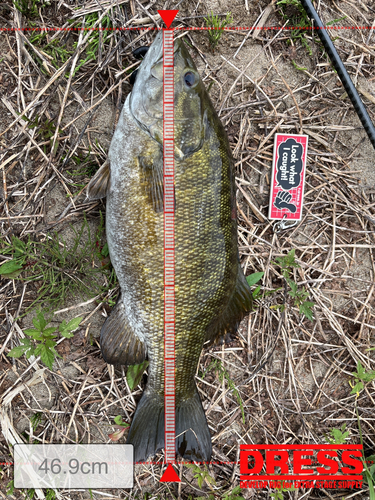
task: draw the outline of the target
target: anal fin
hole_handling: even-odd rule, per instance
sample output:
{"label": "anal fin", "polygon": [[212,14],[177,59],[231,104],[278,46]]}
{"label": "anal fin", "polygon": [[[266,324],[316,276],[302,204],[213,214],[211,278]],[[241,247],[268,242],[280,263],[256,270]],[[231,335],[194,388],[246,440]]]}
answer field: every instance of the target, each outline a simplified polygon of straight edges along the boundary
{"label": "anal fin", "polygon": [[105,361],[110,364],[117,365],[127,365],[139,364],[144,361],[146,354],[145,344],[141,341],[130,326],[124,310],[124,306],[120,298],[112,312],[105,322],[101,330],[100,343],[102,354]]}

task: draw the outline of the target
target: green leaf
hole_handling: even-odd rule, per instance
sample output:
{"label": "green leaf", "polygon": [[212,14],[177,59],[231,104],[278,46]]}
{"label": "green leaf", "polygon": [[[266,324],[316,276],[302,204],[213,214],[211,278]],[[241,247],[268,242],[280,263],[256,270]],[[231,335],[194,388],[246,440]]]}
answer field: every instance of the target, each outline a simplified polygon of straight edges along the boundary
{"label": "green leaf", "polygon": [[40,355],[41,359],[41,360],[48,368],[52,370],[52,366],[56,356],[54,351],[45,345],[43,344],[39,344],[35,350],[35,355]]}
{"label": "green leaf", "polygon": [[28,359],[32,356],[33,356],[35,352],[35,348],[34,347],[30,347],[30,348],[25,354],[26,358]]}
{"label": "green leaf", "polygon": [[0,275],[3,275],[9,277],[13,277],[12,275],[15,273],[20,274],[18,271],[22,270],[22,265],[17,261],[13,259],[13,260],[8,261],[1,265],[0,268]]}
{"label": "green leaf", "polygon": [[368,372],[366,372],[359,360],[357,363],[357,373],[352,374],[355,376],[356,382],[359,382],[360,380],[364,382],[370,382],[375,379],[375,371],[372,370]]}
{"label": "green leaf", "polygon": [[253,286],[254,285],[263,277],[264,273],[265,272],[256,272],[246,277],[247,282],[249,286]]}
{"label": "green leaf", "polygon": [[346,424],[342,424],[344,425],[340,429],[334,428],[330,430],[330,435],[331,433],[332,438],[328,437],[329,442],[332,444],[345,444],[345,440],[349,437],[349,431],[344,432],[346,428]]}
{"label": "green leaf", "polygon": [[66,338],[70,338],[74,336],[71,332],[77,329],[79,325],[82,320],[82,318],[73,318],[67,325],[65,320],[60,324],[59,328],[60,334]]}
{"label": "green leaf", "polygon": [[297,293],[298,285],[292,280],[288,278],[286,279],[291,289],[291,292],[289,292],[289,296],[290,295],[293,297],[295,297]]}
{"label": "green leaf", "polygon": [[81,317],[77,317],[69,321],[69,322],[66,326],[66,330],[72,331],[76,330],[79,326],[82,320],[82,318]]}
{"label": "green leaf", "polygon": [[109,254],[109,250],[108,245],[109,244],[105,243],[101,251],[101,255],[104,257],[107,257]]}
{"label": "green leaf", "polygon": [[260,284],[259,286],[257,286],[255,290],[252,292],[252,296],[254,300],[256,300],[260,297],[261,293],[260,292],[261,288]]}
{"label": "green leaf", "polygon": [[[51,337],[52,334],[56,329],[56,327],[51,327],[44,329],[42,333],[43,337]],[[56,335],[52,336],[52,337],[56,337]]]}
{"label": "green leaf", "polygon": [[45,342],[45,346],[51,348],[53,348],[56,344],[56,342],[51,339],[46,339]]}
{"label": "green leaf", "polygon": [[370,382],[375,379],[375,371],[371,371],[366,373],[365,372],[363,379],[366,382]]}
{"label": "green leaf", "polygon": [[369,382],[375,379],[375,371],[371,370],[372,371],[366,372],[364,371],[361,377],[362,380],[366,382]]}
{"label": "green leaf", "polygon": [[242,490],[240,486],[237,486],[229,493],[225,495],[224,500],[245,500],[244,497],[239,493],[242,493]]}
{"label": "green leaf", "polygon": [[203,482],[204,479],[202,475],[196,475],[197,479],[198,485],[201,489]]}
{"label": "green leaf", "polygon": [[355,394],[359,393],[363,390],[364,386],[363,382],[359,382],[354,385],[350,394]]}
{"label": "green leaf", "polygon": [[123,421],[121,416],[119,415],[114,418],[114,421],[116,424],[126,428],[130,426],[131,425]]}
{"label": "green leaf", "polygon": [[361,380],[365,373],[364,367],[362,365],[360,361],[358,361],[357,364],[357,374],[356,374],[359,379]]}
{"label": "green leaf", "polygon": [[299,309],[300,313],[305,315],[310,321],[313,321],[313,316],[312,309],[314,305],[314,303],[307,301],[306,301],[301,304],[300,303]]}
{"label": "green leaf", "polygon": [[19,358],[20,357],[30,348],[24,345],[19,345],[21,346],[17,346],[12,349],[11,350],[7,355],[9,357]]}
{"label": "green leaf", "polygon": [[23,242],[19,239],[17,237],[13,237],[12,242],[15,249],[17,251],[23,254],[26,250],[26,246],[24,242]]}
{"label": "green leaf", "polygon": [[34,317],[32,321],[35,327],[38,331],[42,332],[47,324],[46,320],[44,318],[43,314],[40,312],[38,312],[36,317]]}
{"label": "green leaf", "polygon": [[12,480],[7,484],[6,489],[7,494],[12,495],[14,491],[14,480]]}
{"label": "green leaf", "polygon": [[137,386],[138,386],[141,380],[143,374],[145,370],[148,367],[149,363],[147,360],[142,363],[137,365],[130,365],[127,370],[126,377],[130,390],[132,390]]}
{"label": "green leaf", "polygon": [[41,337],[41,332],[39,330],[33,329],[25,329],[24,332],[27,335],[39,340],[43,337]]}

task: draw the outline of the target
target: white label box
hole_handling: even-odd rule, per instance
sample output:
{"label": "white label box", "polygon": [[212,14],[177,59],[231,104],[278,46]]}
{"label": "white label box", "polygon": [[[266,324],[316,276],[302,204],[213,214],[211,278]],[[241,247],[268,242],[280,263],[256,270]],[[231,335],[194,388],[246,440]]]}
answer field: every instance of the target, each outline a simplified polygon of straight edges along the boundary
{"label": "white label box", "polygon": [[133,480],[134,460],[133,445],[127,444],[69,444],[65,445],[59,444],[15,444],[14,449],[14,488],[46,488],[63,489],[80,488],[89,489],[114,488],[133,488]]}

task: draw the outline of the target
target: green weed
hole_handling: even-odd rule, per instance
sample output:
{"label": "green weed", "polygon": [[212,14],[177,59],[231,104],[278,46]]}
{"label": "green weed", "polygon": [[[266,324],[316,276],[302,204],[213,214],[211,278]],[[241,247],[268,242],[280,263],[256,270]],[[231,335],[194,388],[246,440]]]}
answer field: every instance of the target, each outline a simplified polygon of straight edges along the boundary
{"label": "green weed", "polygon": [[[223,492],[221,497],[219,497],[223,500],[245,500],[243,496],[239,494],[242,492],[240,486],[236,486],[232,491],[225,493]],[[195,497],[195,499],[193,500],[217,500],[218,496],[212,493],[209,493],[208,498],[207,496],[203,497]]]}
{"label": "green weed", "polygon": [[[56,125],[52,120],[48,120],[47,118],[43,120],[39,115],[36,115],[34,119],[35,120],[31,120],[25,116],[22,118],[28,122],[28,128],[32,129],[36,128],[36,132],[35,140],[39,135],[43,140],[45,142],[49,141],[50,146],[52,146],[53,139],[56,129]],[[44,154],[47,154],[46,148],[46,144],[43,144]],[[58,142],[56,142],[54,152],[55,154],[58,147]],[[62,132],[60,129],[59,131],[61,134]]]}
{"label": "green weed", "polygon": [[[305,28],[311,28],[311,23],[300,1],[298,0],[280,0],[276,3],[280,8],[280,13],[284,21],[287,21],[287,26],[291,26],[293,28],[290,33],[291,37],[288,43],[294,42],[299,40],[310,56],[313,54],[310,46],[306,39],[305,35],[311,31]],[[343,20],[348,16],[344,16],[325,23],[326,26],[330,25]],[[323,50],[323,45],[319,42],[318,43]],[[292,61],[293,65],[297,66],[294,61]],[[296,69],[306,69],[302,68],[296,67]]]}
{"label": "green weed", "polygon": [[[280,488],[278,488],[273,492],[270,493],[270,496],[272,500],[283,500],[284,496],[283,497],[283,492],[292,491],[298,491],[296,490],[298,489],[293,486],[284,487],[284,481],[280,481],[281,485],[280,484]],[[277,480],[277,474],[275,477],[275,480]]]}
{"label": "green weed", "polygon": [[211,369],[214,369],[221,383],[223,383],[224,379],[227,381],[229,387],[235,396],[239,405],[241,409],[242,419],[245,425],[245,417],[243,404],[242,399],[237,388],[236,387],[234,381],[230,377],[228,373],[222,364],[220,360],[214,359],[209,365],[202,375],[202,379]]}
{"label": "green weed", "polygon": [[12,480],[7,484],[6,489],[7,496],[8,495],[13,495],[15,487],[14,486],[14,480]]}
{"label": "green weed", "polygon": [[[56,232],[42,240],[34,240],[29,237],[25,242],[14,236],[11,241],[0,243],[0,253],[13,257],[0,266],[0,276],[10,279],[17,279],[36,284],[37,289],[37,296],[27,308],[26,312],[35,307],[37,303],[44,302],[44,309],[48,303],[50,309],[58,307],[62,302],[63,304],[69,295],[92,296],[102,293],[116,287],[117,279],[113,269],[109,264],[107,245],[101,246],[100,242],[104,229],[103,216],[98,229],[93,236],[85,218],[79,230],[71,226],[74,236],[73,240],[70,245]],[[99,274],[104,275],[106,282],[105,286],[99,279]],[[99,261],[98,265],[93,266],[94,260]]]}
{"label": "green weed", "polygon": [[57,69],[59,68],[61,64],[65,63],[73,53],[73,51],[67,49],[66,45],[62,43],[59,39],[54,39],[48,42],[48,34],[43,32],[39,33],[36,33],[31,36],[29,42],[39,48],[44,53],[51,57],[50,63]]}
{"label": "green weed", "polygon": [[[287,284],[291,288],[288,290],[288,294],[292,299],[293,305],[299,308],[299,312],[305,316],[311,321],[313,321],[313,315],[312,310],[314,303],[307,300],[309,298],[309,294],[303,286],[302,290],[298,290],[298,284],[291,278],[292,274],[293,268],[300,268],[299,264],[295,261],[295,249],[293,249],[285,256],[276,258],[274,264],[281,268],[281,273]],[[285,311],[286,304],[271,306],[280,310]]]}
{"label": "green weed", "polygon": [[210,44],[212,47],[212,49],[215,49],[223,33],[225,27],[233,22],[233,17],[231,13],[227,13],[225,19],[220,19],[220,17],[216,15],[215,16],[211,10],[211,15],[204,19],[206,24],[206,27],[210,28],[214,28],[207,31]]}
{"label": "green weed", "polygon": [[39,15],[38,8],[43,8],[52,2],[41,0],[14,0],[14,4],[18,11],[24,15],[25,17],[30,18],[36,17]]}
{"label": "green weed", "polygon": [[42,413],[37,412],[31,416],[30,420],[34,433],[41,422],[43,415]]}
{"label": "green weed", "polygon": [[199,487],[200,489],[205,481],[211,488],[212,484],[216,485],[215,479],[210,475],[206,465],[204,464],[199,466],[194,464],[185,464],[187,468],[191,469],[193,471],[194,477],[197,481]]}
{"label": "green weed", "polygon": [[[7,484],[6,489],[7,496],[8,495],[13,495],[15,489],[14,484],[14,480],[12,480]],[[35,489],[20,490],[26,495],[26,499],[28,499],[32,500],[34,497],[35,493]],[[51,489],[47,489],[46,492],[46,500],[55,500],[56,496],[55,490]]]}
{"label": "green weed", "polygon": [[[371,455],[366,458],[363,452],[361,458],[364,468],[362,473],[363,477],[363,481],[368,484],[370,493],[370,500],[375,500],[375,492],[374,488],[375,482],[375,455]],[[346,424],[343,424],[340,429],[334,428],[330,430],[330,436],[326,436],[326,439],[329,444],[345,444],[346,439],[349,437],[349,433],[346,429]],[[357,405],[355,406],[356,412],[361,444],[363,448],[363,442],[361,426]]]}
{"label": "green weed", "polygon": [[229,492],[221,492],[220,490],[221,495],[220,497],[218,496],[219,490],[216,490],[215,494],[213,493],[209,493],[208,496],[193,497],[191,496],[188,497],[189,500],[216,500],[219,498],[223,500],[245,500],[243,496],[239,494],[242,492],[240,486],[236,486],[234,489]]}
{"label": "green weed", "polygon": [[348,382],[352,388],[351,394],[357,394],[357,398],[363,389],[365,383],[369,383],[375,380],[375,371],[373,370],[366,372],[359,360],[357,363],[357,372],[353,373],[354,377],[354,383],[350,381]]}
{"label": "green weed", "polygon": [[[69,186],[82,190],[87,184],[87,180],[92,178],[95,174],[99,168],[99,166],[93,159],[90,146],[87,154],[83,154],[81,151],[69,158],[77,167],[76,169],[74,166],[70,169],[65,171],[70,178]],[[61,159],[66,161],[66,156]]]}
{"label": "green weed", "polygon": [[[52,327],[46,328],[52,319],[46,320],[42,312],[38,312],[32,321],[35,328],[31,329],[25,329],[24,332],[29,338],[20,339],[21,345],[13,348],[6,356],[11,357],[18,358],[25,354],[27,359],[33,356],[40,356],[42,362],[51,370],[56,357],[62,358],[55,349],[57,342],[58,335],[56,331],[57,327]],[[67,324],[65,320],[58,326],[58,331],[60,335],[66,338],[73,338],[73,333],[78,327],[83,318],[74,318]]]}
{"label": "green weed", "polygon": [[[77,48],[78,41],[74,42],[70,49],[65,43],[56,38],[48,42],[48,33],[36,33],[31,36],[29,40],[40,52],[49,56],[49,62],[57,69],[69,59],[74,53]],[[110,28],[113,26],[109,16],[104,16],[101,22],[102,33],[100,38],[98,27],[92,31],[87,41],[86,47],[74,70],[73,77],[90,60],[96,61],[99,48],[100,39],[104,45],[111,33]],[[93,13],[85,16],[85,22],[72,19],[68,21],[70,25],[74,25],[78,28],[85,28],[85,30],[89,30],[93,28],[99,17],[99,13]],[[39,65],[42,72],[47,75],[46,70],[43,65],[43,61],[35,54],[31,55]],[[34,5],[42,0],[20,0],[21,4],[30,2]],[[67,72],[64,77],[69,78],[69,72]],[[38,14],[36,9],[36,16]]]}
{"label": "green weed", "polygon": [[[363,473],[362,472],[364,482],[368,484],[369,490],[370,500],[375,500],[375,462],[369,468],[368,463],[375,461],[375,455],[372,455],[366,458],[362,451],[362,460],[364,468]],[[363,450],[363,438],[360,420],[358,411],[357,402],[356,400],[355,407],[356,413],[361,445]]]}
{"label": "green weed", "polygon": [[[299,40],[300,42],[305,48],[310,56],[312,55],[312,50],[305,37],[306,29],[311,27],[311,23],[302,5],[299,0],[281,0],[276,3],[280,8],[280,13],[284,21],[287,21],[287,26],[290,26],[294,29],[291,29],[291,39],[293,42]],[[290,40],[287,41],[290,43]]]}
{"label": "green weed", "polygon": [[297,69],[299,71],[307,71],[307,68],[305,67],[301,67],[296,64],[294,60],[291,61],[295,69]]}
{"label": "green weed", "polygon": [[[146,360],[140,364],[134,365],[130,365],[127,370],[126,377],[127,382],[131,391],[138,386],[140,382],[144,372],[147,368],[150,363]],[[123,435],[129,424],[123,421],[121,416],[117,416],[114,418],[115,426],[116,431],[107,436],[114,442],[118,441]]]}
{"label": "green weed", "polygon": [[340,429],[334,428],[330,430],[330,435],[326,437],[327,442],[330,444],[345,444],[346,439],[349,437],[349,431],[346,431],[346,424],[343,424]]}
{"label": "green weed", "polygon": [[[286,283],[289,287],[287,293],[292,298],[292,302],[294,306],[299,308],[299,312],[312,321],[313,317],[312,309],[314,305],[314,303],[307,300],[309,295],[304,286],[301,290],[298,290],[298,285],[292,278],[292,274],[293,268],[300,268],[299,264],[295,261],[295,250],[293,249],[285,256],[276,258],[273,264],[281,268],[281,273]],[[261,285],[258,285],[252,293],[253,299],[256,300],[273,294],[283,289],[279,288],[262,292]],[[256,272],[246,277],[249,286],[254,286],[263,276],[265,272]],[[286,303],[270,306],[274,309],[279,309],[283,312],[286,307]]]}
{"label": "green weed", "polygon": [[[97,61],[96,60],[99,48],[100,38],[98,29],[93,30],[88,40],[84,58],[79,61],[74,71],[73,76],[83,67],[85,63],[91,60]],[[113,26],[112,22],[108,16],[104,16],[101,21],[102,33],[102,43],[104,44],[107,40],[111,32],[110,28],[114,27]],[[93,13],[86,16],[84,24],[82,22],[77,26],[87,29],[89,29],[93,27],[99,18],[99,13]],[[74,49],[76,49],[78,42],[75,42],[73,45]],[[71,24],[77,20],[70,20],[69,23]]]}
{"label": "green weed", "polygon": [[[255,285],[256,283],[260,281],[264,274],[264,272],[256,272],[246,277],[247,282],[250,287]],[[261,285],[258,285],[254,291],[252,292],[252,296],[254,300],[260,298],[261,294]]]}

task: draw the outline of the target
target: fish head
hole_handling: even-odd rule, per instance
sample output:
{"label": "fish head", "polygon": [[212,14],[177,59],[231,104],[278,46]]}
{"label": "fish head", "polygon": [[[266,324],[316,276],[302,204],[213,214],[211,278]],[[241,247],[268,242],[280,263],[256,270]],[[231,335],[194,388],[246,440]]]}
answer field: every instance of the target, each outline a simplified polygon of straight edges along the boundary
{"label": "fish head", "polygon": [[[204,109],[204,99],[206,92],[202,81],[194,62],[181,38],[174,41],[174,134],[175,156],[177,160],[182,160],[199,150],[202,146],[206,135],[207,115]],[[135,120],[141,128],[163,147],[163,33],[159,32],[149,49],[139,68],[136,80],[130,98],[130,109]]]}

